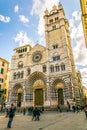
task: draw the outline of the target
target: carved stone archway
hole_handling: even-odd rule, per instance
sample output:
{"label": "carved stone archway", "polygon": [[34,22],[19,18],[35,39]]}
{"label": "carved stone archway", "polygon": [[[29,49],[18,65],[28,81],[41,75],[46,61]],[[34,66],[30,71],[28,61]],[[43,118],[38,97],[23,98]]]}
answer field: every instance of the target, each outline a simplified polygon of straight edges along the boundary
{"label": "carved stone archway", "polygon": [[18,105],[16,106],[21,107],[22,98],[23,94],[23,89],[21,84],[15,84],[12,91],[11,97],[12,97],[11,101],[14,103],[16,104],[14,105]]}
{"label": "carved stone archway", "polygon": [[44,99],[45,95],[44,97],[44,92],[46,89],[46,76],[41,72],[37,72],[37,71],[33,73],[28,77],[26,85],[28,87],[25,89],[32,91],[33,91],[34,99],[34,105],[37,106],[43,106],[44,102]]}
{"label": "carved stone archway", "polygon": [[63,80],[60,78],[56,78],[58,79],[54,79],[52,83],[52,88],[56,90],[58,94],[58,104],[59,104],[63,105],[64,103],[64,98],[63,94],[64,84]]}

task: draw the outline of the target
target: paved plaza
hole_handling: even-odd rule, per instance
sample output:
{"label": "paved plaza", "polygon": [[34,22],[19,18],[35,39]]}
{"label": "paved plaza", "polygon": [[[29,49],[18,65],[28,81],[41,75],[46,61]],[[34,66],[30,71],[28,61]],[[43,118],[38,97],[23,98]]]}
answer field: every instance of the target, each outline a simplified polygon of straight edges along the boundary
{"label": "paved plaza", "polygon": [[[11,130],[87,130],[87,118],[86,120],[84,112],[77,113],[69,112],[57,113],[59,112],[53,112],[49,111],[51,112],[43,112],[40,117],[40,121],[32,121],[32,116],[28,115],[25,115],[25,117],[22,113],[20,114],[16,114],[16,116],[14,118]],[[1,114],[0,117],[0,130],[4,130],[9,128],[5,128],[7,127],[8,118],[6,118],[4,114]]]}

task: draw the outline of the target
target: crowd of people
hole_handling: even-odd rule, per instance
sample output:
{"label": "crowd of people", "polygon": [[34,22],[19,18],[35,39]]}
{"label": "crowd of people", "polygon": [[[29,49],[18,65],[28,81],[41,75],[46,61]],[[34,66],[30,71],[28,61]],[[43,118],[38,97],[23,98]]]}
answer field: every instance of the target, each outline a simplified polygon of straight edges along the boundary
{"label": "crowd of people", "polygon": [[[10,118],[9,119],[7,124],[7,128],[11,128],[14,116],[15,116],[16,111],[17,111],[15,106],[13,105],[15,104],[11,104],[11,107],[6,109],[6,117]],[[36,107],[32,108],[34,107],[30,107],[29,109],[28,107],[28,115],[32,115],[32,120],[36,120],[34,121],[38,120],[39,122],[40,118],[39,119],[41,112],[42,112],[40,108]],[[24,107],[21,112],[24,114],[22,115],[26,115],[27,109]],[[19,112],[19,111],[18,110],[18,112]]]}
{"label": "crowd of people", "polygon": [[[24,107],[21,112],[20,110],[21,113],[22,111],[23,115],[26,115],[27,112],[28,115],[32,115],[32,119],[31,117],[32,121],[34,120],[35,121],[39,121],[40,120],[40,116],[42,112],[43,110],[44,112],[44,108],[42,106],[41,108],[39,107],[34,106],[36,107],[30,107],[28,108]],[[11,128],[13,120],[17,111],[18,113],[19,111],[19,109],[17,110],[15,105],[14,104],[10,104],[12,105],[8,108],[6,108],[6,117],[8,117],[8,119],[9,119],[7,124],[7,128]],[[77,111],[77,113],[83,110],[85,113],[86,119],[87,117],[87,106],[82,107],[78,106],[75,105],[75,104],[71,106],[69,102],[67,102],[67,106],[65,110],[65,111],[69,112],[73,111],[71,112],[76,113]],[[60,104],[57,106],[57,110],[60,112],[63,112],[64,110],[64,106]]]}

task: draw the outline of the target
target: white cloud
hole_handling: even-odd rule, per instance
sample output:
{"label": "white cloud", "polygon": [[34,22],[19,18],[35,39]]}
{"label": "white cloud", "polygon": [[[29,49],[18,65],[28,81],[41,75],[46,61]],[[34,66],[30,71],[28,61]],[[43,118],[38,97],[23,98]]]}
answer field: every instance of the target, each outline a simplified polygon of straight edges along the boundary
{"label": "white cloud", "polygon": [[17,41],[19,44],[19,46],[26,45],[26,44],[30,44],[31,43],[32,45],[32,40],[28,37],[26,32],[20,31],[15,37],[14,39],[16,43]]}
{"label": "white cloud", "polygon": [[47,0],[42,0],[44,1],[40,0],[34,0],[33,3],[32,10],[31,11],[31,15],[37,15],[39,18],[38,29],[38,33],[39,35],[43,35],[44,33],[44,22],[43,18],[44,12],[46,9],[46,7],[49,11],[51,9],[54,4],[58,5],[59,0],[51,0],[50,2]]}
{"label": "white cloud", "polygon": [[85,43],[84,35],[83,28],[81,20],[81,13],[77,11],[76,11],[72,13],[72,18],[70,20],[70,25],[71,27],[70,28],[72,41],[76,42],[75,43],[74,48],[73,47],[74,54],[75,64],[78,65],[85,67],[86,68],[80,69],[80,70],[82,77],[82,84],[87,87],[87,67],[84,66],[87,66],[87,49]]}
{"label": "white cloud", "polygon": [[19,15],[19,20],[24,23],[28,23],[29,21],[30,20],[23,15]]}
{"label": "white cloud", "polygon": [[72,13],[72,17],[77,21],[77,20],[81,20],[81,12],[77,11],[75,11]]}
{"label": "white cloud", "polygon": [[82,78],[82,81],[84,86],[87,86],[87,68],[82,68],[84,69],[80,69],[81,74]]}
{"label": "white cloud", "polygon": [[17,13],[19,10],[19,6],[17,4],[14,8],[14,12]]}
{"label": "white cloud", "polygon": [[72,18],[70,20],[70,25],[71,27],[70,28],[72,41],[73,39],[75,41],[75,45],[73,49],[74,51],[74,55],[75,63],[76,65],[80,65],[84,66],[87,65],[86,58],[87,60],[86,56],[87,58],[87,50],[85,44],[84,36],[82,24],[81,19],[81,12],[75,11],[72,13]]}
{"label": "white cloud", "polygon": [[10,17],[6,17],[2,15],[0,15],[0,21],[4,22],[5,23],[9,23],[10,21]]}

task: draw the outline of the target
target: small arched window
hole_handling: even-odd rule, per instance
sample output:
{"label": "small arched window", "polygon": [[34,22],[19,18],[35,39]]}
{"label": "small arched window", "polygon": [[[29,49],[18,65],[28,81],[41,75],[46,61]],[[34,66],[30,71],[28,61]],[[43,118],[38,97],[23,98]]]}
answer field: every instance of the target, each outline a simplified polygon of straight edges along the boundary
{"label": "small arched window", "polygon": [[19,62],[18,63],[18,68],[23,68],[23,62],[21,61]]}
{"label": "small arched window", "polygon": [[27,70],[27,75],[31,74],[31,69],[29,67]]}
{"label": "small arched window", "polygon": [[20,72],[17,73],[17,78],[20,78]]}
{"label": "small arched window", "polygon": [[61,64],[61,69],[62,71],[65,70],[65,64]]}
{"label": "small arched window", "polygon": [[20,78],[23,78],[24,76],[24,71],[22,71],[20,75]]}
{"label": "small arched window", "polygon": [[16,71],[13,75],[13,79],[16,79]]}
{"label": "small arched window", "polygon": [[60,66],[59,65],[55,65],[55,70],[56,72],[60,71]]}
{"label": "small arched window", "polygon": [[46,72],[46,65],[44,65],[43,68],[43,72]]}
{"label": "small arched window", "polygon": [[54,72],[54,66],[52,64],[50,67],[50,72]]}

